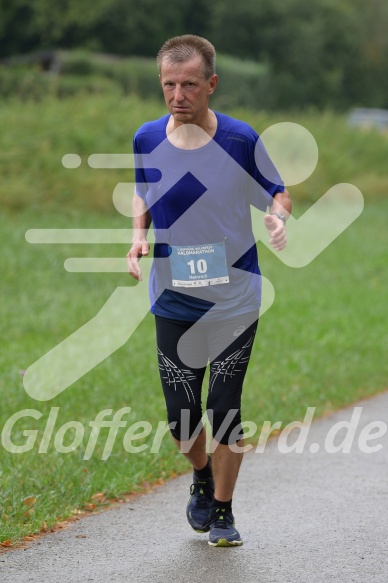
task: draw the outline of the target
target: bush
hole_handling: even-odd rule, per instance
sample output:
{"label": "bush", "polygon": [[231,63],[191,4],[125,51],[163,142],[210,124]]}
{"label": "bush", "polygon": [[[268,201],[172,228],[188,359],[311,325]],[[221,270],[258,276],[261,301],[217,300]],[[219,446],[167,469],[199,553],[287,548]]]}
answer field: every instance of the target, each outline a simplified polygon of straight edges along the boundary
{"label": "bush", "polygon": [[66,53],[62,52],[60,57],[61,63],[61,74],[64,76],[69,75],[82,77],[85,81],[88,76],[92,76],[108,79],[114,83],[124,95],[134,94],[138,94],[144,97],[154,97],[160,95],[160,88],[155,61],[151,59],[139,57],[123,58],[118,56],[88,53],[79,51],[75,51],[71,53]]}
{"label": "bush", "polygon": [[[155,59],[136,57],[125,58],[109,55],[94,54],[83,51],[70,52],[60,51],[55,54],[56,72],[44,71],[36,63],[32,66],[10,66],[0,68],[0,97],[7,98],[13,95],[22,99],[41,100],[47,95],[63,98],[80,92],[97,93],[119,91],[124,95],[138,94],[142,98],[162,99]],[[265,65],[224,56],[219,56],[217,60],[217,69],[220,79],[212,104],[224,110],[236,107],[271,108],[271,85],[268,69]]]}
{"label": "bush", "polygon": [[50,79],[35,67],[32,69],[24,66],[22,67],[10,68],[0,67],[0,96],[3,98],[9,98],[15,96],[23,100],[30,99],[37,101],[41,100],[50,90]]}
{"label": "bush", "polygon": [[215,106],[224,109],[228,109],[236,107],[248,107],[253,109],[270,108],[270,78],[268,69],[265,64],[256,63],[252,61],[246,61],[220,55],[217,59],[217,72],[219,76],[219,81],[213,102]]}
{"label": "bush", "polygon": [[41,101],[48,97],[66,98],[81,93],[94,94],[117,92],[117,85],[109,79],[96,75],[89,75],[86,77],[82,77],[74,75],[58,75],[36,71],[23,70],[11,71],[0,69],[0,97],[7,99],[15,97],[23,101]]}

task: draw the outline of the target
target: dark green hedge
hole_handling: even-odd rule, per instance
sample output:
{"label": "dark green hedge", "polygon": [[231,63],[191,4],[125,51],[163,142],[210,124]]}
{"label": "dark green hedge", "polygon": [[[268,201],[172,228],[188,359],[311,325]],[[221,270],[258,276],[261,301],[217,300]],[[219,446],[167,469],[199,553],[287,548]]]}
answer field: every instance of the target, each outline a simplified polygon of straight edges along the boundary
{"label": "dark green hedge", "polygon": [[[22,99],[40,100],[49,95],[61,98],[81,92],[96,93],[118,91],[125,95],[135,94],[145,98],[162,98],[155,60],[141,57],[122,58],[114,56],[96,54],[78,51],[70,52],[61,52],[52,53],[51,70],[45,71],[39,61],[39,55],[34,55],[29,64],[27,56],[23,63],[10,61],[7,65],[0,66],[0,97],[5,98],[17,96]],[[219,75],[219,83],[212,104],[225,109],[236,107],[270,108],[271,104],[270,78],[266,66],[225,56],[219,56],[217,60],[217,71]]]}

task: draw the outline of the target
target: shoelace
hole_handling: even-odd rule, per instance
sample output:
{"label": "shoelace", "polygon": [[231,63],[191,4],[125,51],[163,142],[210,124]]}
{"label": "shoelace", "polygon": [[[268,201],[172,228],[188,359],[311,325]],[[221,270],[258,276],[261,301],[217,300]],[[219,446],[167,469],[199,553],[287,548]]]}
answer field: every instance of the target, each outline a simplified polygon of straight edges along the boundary
{"label": "shoelace", "polygon": [[220,508],[215,508],[212,512],[205,524],[203,525],[204,527],[211,526],[215,528],[228,529],[234,522],[232,514],[230,511]]}
{"label": "shoelace", "polygon": [[213,496],[213,489],[206,484],[198,482],[192,484],[190,490],[191,495],[197,494],[197,501],[196,506],[199,508],[208,508],[209,504],[209,500],[211,500]]}

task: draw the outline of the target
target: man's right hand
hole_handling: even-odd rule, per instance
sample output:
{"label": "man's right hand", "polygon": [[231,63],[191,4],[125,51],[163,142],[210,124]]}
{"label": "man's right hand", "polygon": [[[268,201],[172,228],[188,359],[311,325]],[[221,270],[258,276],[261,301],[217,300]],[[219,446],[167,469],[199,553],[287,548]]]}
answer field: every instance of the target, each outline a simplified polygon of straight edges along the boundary
{"label": "man's right hand", "polygon": [[140,258],[149,254],[150,246],[146,240],[138,240],[134,241],[130,250],[127,255],[127,259],[128,271],[131,276],[139,281],[143,280],[142,279],[142,274],[139,262]]}

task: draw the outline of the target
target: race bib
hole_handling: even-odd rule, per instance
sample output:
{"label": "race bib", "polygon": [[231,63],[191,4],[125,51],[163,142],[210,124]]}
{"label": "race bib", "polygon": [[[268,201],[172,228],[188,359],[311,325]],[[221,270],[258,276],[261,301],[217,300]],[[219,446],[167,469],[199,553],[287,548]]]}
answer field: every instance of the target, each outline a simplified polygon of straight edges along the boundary
{"label": "race bib", "polygon": [[227,266],[226,257],[225,242],[220,243],[189,246],[171,246],[170,260],[172,275],[172,283],[174,287],[196,287],[229,283],[229,276]]}

